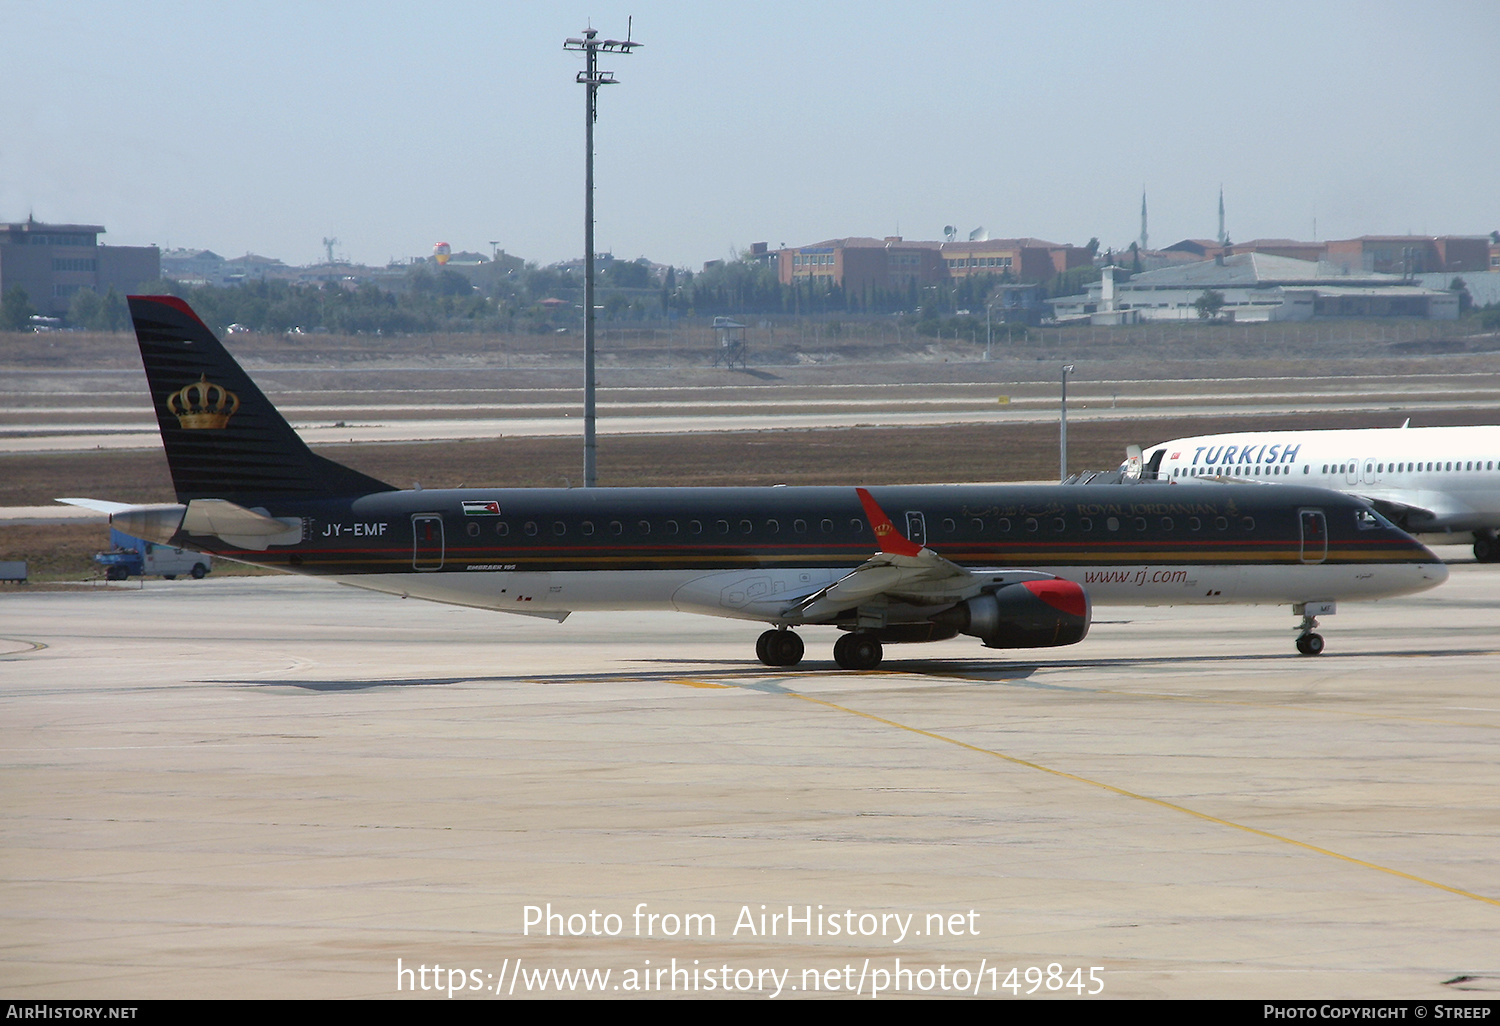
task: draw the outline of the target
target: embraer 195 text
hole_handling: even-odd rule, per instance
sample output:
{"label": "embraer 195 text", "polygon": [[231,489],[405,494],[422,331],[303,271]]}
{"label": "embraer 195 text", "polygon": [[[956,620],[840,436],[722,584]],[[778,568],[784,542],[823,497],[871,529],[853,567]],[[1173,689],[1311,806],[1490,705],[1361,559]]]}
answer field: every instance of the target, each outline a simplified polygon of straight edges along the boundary
{"label": "embraer 195 text", "polygon": [[1298,483],[1340,490],[1360,497],[1405,530],[1420,535],[1472,533],[1475,558],[1484,563],[1500,560],[1496,531],[1500,526],[1500,426],[1391,428],[1234,433],[1181,438],[1149,447],[1145,471],[1178,483],[1196,478],[1243,479],[1272,483]]}
{"label": "embraer 195 text", "polygon": [[1291,604],[1302,618],[1298,648],[1309,655],[1322,650],[1314,616],[1332,612],[1337,599],[1375,599],[1428,589],[1448,576],[1442,561],[1363,502],[1325,489],[1203,485],[796,487],[399,490],[312,453],[190,308],[173,297],[131,297],[130,306],[179,503],[146,507],[68,499],[111,511],[114,525],[132,535],[383,592],[559,620],[575,610],[680,610],[770,624],[755,646],[761,663],[791,667],[805,649],[797,629],[824,626],[840,631],[833,658],[844,669],[875,668],[886,644],[941,640],[965,633],[996,649],[1068,645],[1086,637],[1094,605]]}

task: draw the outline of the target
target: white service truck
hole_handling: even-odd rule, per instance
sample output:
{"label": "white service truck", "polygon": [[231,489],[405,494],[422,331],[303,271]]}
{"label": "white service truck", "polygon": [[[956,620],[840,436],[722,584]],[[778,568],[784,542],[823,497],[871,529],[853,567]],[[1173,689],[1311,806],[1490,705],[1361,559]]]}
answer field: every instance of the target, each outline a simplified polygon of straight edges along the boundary
{"label": "white service truck", "polygon": [[132,576],[147,576],[158,575],[169,581],[182,574],[199,580],[212,570],[212,561],[209,555],[146,541],[111,528],[110,535],[113,548],[110,552],[95,554],[94,561],[104,566],[107,580],[124,580]]}

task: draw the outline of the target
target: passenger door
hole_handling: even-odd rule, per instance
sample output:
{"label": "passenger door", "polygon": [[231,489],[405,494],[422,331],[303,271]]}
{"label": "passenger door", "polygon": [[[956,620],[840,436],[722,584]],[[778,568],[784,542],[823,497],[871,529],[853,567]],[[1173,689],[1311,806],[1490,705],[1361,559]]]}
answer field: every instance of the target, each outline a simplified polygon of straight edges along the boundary
{"label": "passenger door", "polygon": [[1299,511],[1300,529],[1300,561],[1305,564],[1318,564],[1327,559],[1328,544],[1326,518],[1323,510],[1313,509],[1304,509]]}
{"label": "passenger door", "polygon": [[413,544],[413,568],[417,570],[429,571],[442,569],[445,558],[445,541],[442,516],[436,514],[416,514],[412,516]]}

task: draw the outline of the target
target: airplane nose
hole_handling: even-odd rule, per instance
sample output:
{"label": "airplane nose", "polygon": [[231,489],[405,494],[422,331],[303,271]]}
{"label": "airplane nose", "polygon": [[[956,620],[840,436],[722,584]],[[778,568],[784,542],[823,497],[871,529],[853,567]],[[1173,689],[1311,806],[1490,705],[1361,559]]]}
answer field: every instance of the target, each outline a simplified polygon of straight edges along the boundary
{"label": "airplane nose", "polygon": [[1434,556],[1434,562],[1423,566],[1424,578],[1434,586],[1445,582],[1449,576],[1448,566]]}

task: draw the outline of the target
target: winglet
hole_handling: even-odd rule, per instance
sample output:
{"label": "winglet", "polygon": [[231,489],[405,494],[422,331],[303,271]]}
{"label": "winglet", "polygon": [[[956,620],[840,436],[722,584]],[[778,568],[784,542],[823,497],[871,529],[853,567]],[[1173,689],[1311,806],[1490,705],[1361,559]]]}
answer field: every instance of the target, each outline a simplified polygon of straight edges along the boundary
{"label": "winglet", "polygon": [[916,556],[922,551],[921,547],[915,544],[902,535],[866,489],[861,487],[856,490],[874,532],[881,551],[888,554],[907,556]]}

